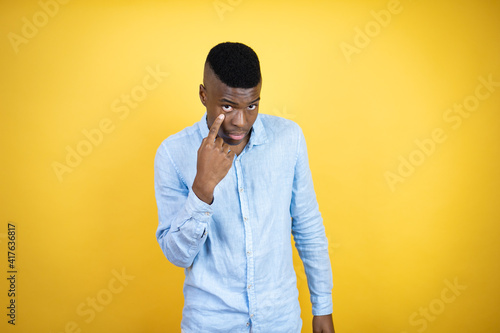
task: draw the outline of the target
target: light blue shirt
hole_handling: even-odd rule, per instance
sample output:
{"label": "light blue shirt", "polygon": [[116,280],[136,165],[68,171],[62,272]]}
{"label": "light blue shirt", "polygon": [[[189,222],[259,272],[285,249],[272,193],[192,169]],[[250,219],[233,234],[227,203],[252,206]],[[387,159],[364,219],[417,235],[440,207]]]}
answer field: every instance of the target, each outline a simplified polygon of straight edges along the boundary
{"label": "light blue shirt", "polygon": [[159,218],[159,226],[156,234],[159,245],[170,262],[185,269],[184,295],[185,299],[181,329],[187,333],[216,332],[236,333],[240,332],[265,333],[300,333],[302,324],[292,254],[291,233],[303,263],[311,296],[313,315],[332,314],[332,276],[326,235],[314,191],[304,136],[299,126],[290,120],[263,114],[259,114],[253,126],[249,142],[241,153],[234,158],[232,168],[214,190],[214,200],[211,206],[198,199],[191,188],[197,171],[197,151],[209,131],[205,116],[197,123],[166,139],[159,148],[155,160],[155,187]]}

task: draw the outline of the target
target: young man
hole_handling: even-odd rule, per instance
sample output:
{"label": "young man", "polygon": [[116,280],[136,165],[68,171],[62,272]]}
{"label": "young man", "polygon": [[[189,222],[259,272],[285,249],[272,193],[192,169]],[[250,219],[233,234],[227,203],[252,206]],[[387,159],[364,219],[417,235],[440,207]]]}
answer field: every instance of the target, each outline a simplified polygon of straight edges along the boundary
{"label": "young man", "polygon": [[304,137],[298,125],[286,119],[258,113],[262,80],[258,57],[252,49],[242,43],[221,43],[210,50],[205,64],[203,82],[199,89],[199,96],[207,111],[199,122],[166,139],[159,148],[155,160],[155,187],[159,218],[159,225],[156,235],[161,248],[170,262],[185,269],[184,295],[185,299],[181,328],[184,333],[214,332],[299,333],[302,325],[292,255],[291,234],[304,265],[313,307],[313,332],[334,333],[332,317],[332,278],[327,239],[315,196]]}

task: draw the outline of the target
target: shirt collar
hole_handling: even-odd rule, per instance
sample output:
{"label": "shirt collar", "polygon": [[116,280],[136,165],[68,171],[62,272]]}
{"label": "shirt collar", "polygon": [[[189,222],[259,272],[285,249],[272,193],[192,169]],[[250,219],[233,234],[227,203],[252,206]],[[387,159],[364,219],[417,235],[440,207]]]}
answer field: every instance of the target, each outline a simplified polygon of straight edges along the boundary
{"label": "shirt collar", "polygon": [[[252,131],[248,146],[251,147],[255,145],[259,145],[264,144],[268,142],[266,131],[261,119],[260,114],[259,114],[252,128]],[[209,129],[206,120],[206,112],[198,123],[199,130],[203,138],[208,137]]]}

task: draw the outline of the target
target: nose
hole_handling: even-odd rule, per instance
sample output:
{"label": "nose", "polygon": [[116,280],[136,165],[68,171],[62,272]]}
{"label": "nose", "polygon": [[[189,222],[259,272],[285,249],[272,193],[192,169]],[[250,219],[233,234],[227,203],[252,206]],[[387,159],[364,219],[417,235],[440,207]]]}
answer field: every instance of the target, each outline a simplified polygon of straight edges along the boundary
{"label": "nose", "polygon": [[241,110],[237,110],[232,118],[232,119],[231,123],[235,126],[240,128],[245,126],[246,122],[245,112]]}

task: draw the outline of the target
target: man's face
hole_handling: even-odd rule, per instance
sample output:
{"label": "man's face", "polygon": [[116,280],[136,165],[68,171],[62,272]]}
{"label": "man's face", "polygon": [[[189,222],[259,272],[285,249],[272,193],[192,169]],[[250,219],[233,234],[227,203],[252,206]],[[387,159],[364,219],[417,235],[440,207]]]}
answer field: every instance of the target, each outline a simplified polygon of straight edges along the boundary
{"label": "man's face", "polygon": [[261,87],[261,83],[252,88],[233,88],[228,86],[219,80],[207,63],[204,72],[204,84],[200,86],[200,98],[207,111],[207,123],[210,128],[214,121],[219,114],[223,113],[225,118],[219,130],[218,134],[227,144],[237,146],[245,146],[249,139],[250,132],[258,114]]}

